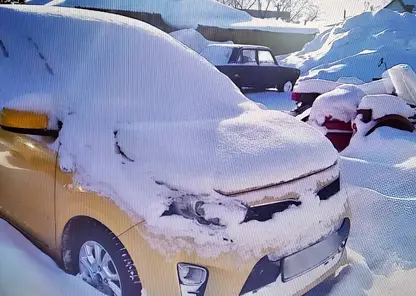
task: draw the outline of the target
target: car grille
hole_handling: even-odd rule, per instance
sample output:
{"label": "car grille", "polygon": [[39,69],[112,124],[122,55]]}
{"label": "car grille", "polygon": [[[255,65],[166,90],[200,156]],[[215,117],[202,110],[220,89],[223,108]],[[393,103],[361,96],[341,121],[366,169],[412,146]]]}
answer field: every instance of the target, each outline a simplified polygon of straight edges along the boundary
{"label": "car grille", "polygon": [[340,179],[338,176],[338,178],[318,191],[317,194],[319,196],[320,200],[326,200],[340,191]]}
{"label": "car grille", "polygon": [[248,208],[246,215],[242,223],[256,220],[262,222],[272,219],[273,215],[278,212],[282,212],[287,209],[291,206],[298,206],[302,203],[295,199],[289,199],[278,202],[261,205],[253,206]]}

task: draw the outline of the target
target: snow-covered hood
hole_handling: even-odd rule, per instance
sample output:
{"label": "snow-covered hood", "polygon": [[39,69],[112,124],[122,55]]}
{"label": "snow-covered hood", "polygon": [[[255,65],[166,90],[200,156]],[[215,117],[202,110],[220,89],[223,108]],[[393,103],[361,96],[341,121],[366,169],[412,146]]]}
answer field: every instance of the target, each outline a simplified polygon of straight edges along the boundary
{"label": "snow-covered hood", "polygon": [[337,161],[337,154],[330,142],[311,127],[286,114],[276,111],[260,111],[258,112],[246,112],[238,117],[221,122],[219,129],[219,155],[215,175],[214,189],[229,194],[256,189],[289,181],[329,167]]}
{"label": "snow-covered hood", "polygon": [[305,124],[286,114],[276,111],[254,109],[245,112],[234,118],[209,121],[145,124],[121,128],[117,136],[118,144],[123,152],[130,158],[136,161],[157,180],[184,191],[203,194],[208,194],[213,190],[226,194],[250,190],[281,183],[324,169],[334,164],[337,159],[337,154],[330,142],[311,126]]}

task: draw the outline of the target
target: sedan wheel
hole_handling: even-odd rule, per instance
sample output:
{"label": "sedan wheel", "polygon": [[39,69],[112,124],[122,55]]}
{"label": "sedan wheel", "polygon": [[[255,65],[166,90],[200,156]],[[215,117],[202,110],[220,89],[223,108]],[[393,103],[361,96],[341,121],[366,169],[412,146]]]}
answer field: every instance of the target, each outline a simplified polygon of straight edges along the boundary
{"label": "sedan wheel", "polygon": [[98,243],[94,241],[87,241],[82,246],[79,255],[79,268],[81,277],[87,282],[105,295],[112,296],[121,296],[122,287],[119,274],[113,260],[107,251]]}

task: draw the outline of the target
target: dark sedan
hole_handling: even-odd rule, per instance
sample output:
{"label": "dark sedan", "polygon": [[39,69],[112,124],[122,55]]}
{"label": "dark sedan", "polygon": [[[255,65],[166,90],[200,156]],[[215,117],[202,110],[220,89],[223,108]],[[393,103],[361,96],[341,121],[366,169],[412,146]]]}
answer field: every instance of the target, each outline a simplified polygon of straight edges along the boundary
{"label": "dark sedan", "polygon": [[209,44],[200,54],[217,67],[217,69],[226,75],[240,88],[246,87],[258,90],[263,90],[269,88],[276,88],[280,91],[291,91],[300,74],[298,69],[279,66],[269,47],[250,45],[226,44]]}

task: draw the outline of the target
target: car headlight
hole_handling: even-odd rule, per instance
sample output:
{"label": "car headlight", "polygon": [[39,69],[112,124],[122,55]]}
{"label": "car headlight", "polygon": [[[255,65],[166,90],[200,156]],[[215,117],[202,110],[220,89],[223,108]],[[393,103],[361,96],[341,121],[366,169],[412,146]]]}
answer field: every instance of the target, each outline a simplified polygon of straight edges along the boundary
{"label": "car headlight", "polygon": [[202,225],[207,225],[220,227],[224,227],[224,225],[221,225],[219,218],[211,218],[213,217],[206,218],[205,211],[203,207],[206,203],[198,198],[197,196],[193,195],[185,195],[173,200],[169,207],[161,216],[179,215],[187,219],[193,220]]}

